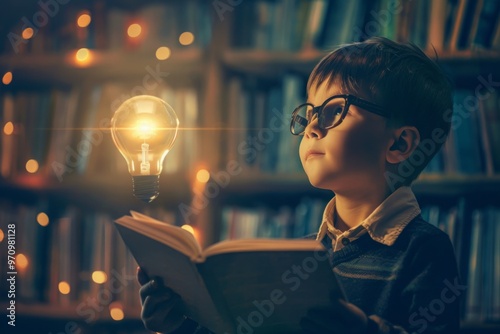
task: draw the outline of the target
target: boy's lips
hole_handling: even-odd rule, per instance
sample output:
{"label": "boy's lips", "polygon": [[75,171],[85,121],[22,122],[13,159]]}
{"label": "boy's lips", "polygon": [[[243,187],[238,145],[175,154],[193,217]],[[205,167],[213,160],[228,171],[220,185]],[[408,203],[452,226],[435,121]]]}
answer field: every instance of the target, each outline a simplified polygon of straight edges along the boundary
{"label": "boy's lips", "polygon": [[305,155],[304,160],[306,160],[306,161],[311,158],[322,156],[325,154],[319,151],[310,149],[310,150],[307,151]]}

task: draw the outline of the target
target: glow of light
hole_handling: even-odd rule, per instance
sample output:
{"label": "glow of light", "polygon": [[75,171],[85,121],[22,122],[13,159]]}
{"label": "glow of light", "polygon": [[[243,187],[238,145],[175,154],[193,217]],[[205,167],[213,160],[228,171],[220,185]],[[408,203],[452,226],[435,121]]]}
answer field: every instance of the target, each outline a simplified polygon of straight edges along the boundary
{"label": "glow of light", "polygon": [[75,57],[77,62],[82,63],[86,62],[90,60],[90,51],[86,48],[80,48],[76,53]]}
{"label": "glow of light", "polygon": [[210,173],[205,169],[200,169],[196,174],[196,178],[198,182],[202,183],[206,183],[209,181],[210,177]]}
{"label": "glow of light", "polygon": [[5,135],[11,135],[14,131],[14,127],[13,123],[9,121],[10,122],[8,122],[4,125],[4,129],[3,130]]}
{"label": "glow of light", "polygon": [[106,282],[107,280],[107,275],[105,272],[101,271],[94,271],[92,274],[92,279],[95,283],[100,284],[102,284]]}
{"label": "glow of light", "polygon": [[29,263],[28,259],[27,258],[24,254],[20,253],[19,252],[16,256],[16,268],[22,270],[26,269]]}
{"label": "glow of light", "polygon": [[69,294],[71,290],[69,283],[65,281],[60,281],[58,285],[59,292],[62,294]]}
{"label": "glow of light", "polygon": [[134,38],[138,37],[141,33],[142,32],[142,28],[139,24],[135,23],[133,24],[132,24],[128,27],[127,32],[128,36]]}
{"label": "glow of light", "polygon": [[121,303],[117,302],[112,302],[109,307],[110,313],[111,318],[116,321],[119,321],[123,319],[124,318],[124,314],[123,309]]}
{"label": "glow of light", "polygon": [[12,72],[8,71],[10,72],[6,72],[3,76],[2,79],[2,83],[5,85],[7,85],[11,83],[13,78]]}
{"label": "glow of light", "polygon": [[33,38],[34,33],[33,29],[29,27],[27,28],[26,28],[22,31],[22,35],[23,39],[27,40],[31,38],[32,36]]}
{"label": "glow of light", "polygon": [[84,11],[78,18],[77,21],[77,25],[82,28],[84,28],[88,26],[91,22],[91,17],[88,12]]}
{"label": "glow of light", "polygon": [[31,159],[27,161],[26,166],[26,170],[30,173],[36,173],[38,171],[39,165],[37,161],[33,159]]}
{"label": "glow of light", "polygon": [[171,52],[170,48],[163,46],[161,47],[159,47],[156,51],[156,58],[159,60],[165,60],[169,58],[171,54]]}
{"label": "glow of light", "polygon": [[189,45],[193,43],[194,39],[194,35],[190,32],[184,32],[179,36],[179,40],[180,44],[185,45]]}
{"label": "glow of light", "polygon": [[44,227],[48,225],[49,223],[49,218],[47,214],[43,212],[38,213],[38,214],[36,219],[39,224],[40,225]]}
{"label": "glow of light", "polygon": [[135,130],[140,139],[147,139],[154,135],[156,127],[153,123],[144,121],[145,122],[138,123],[135,128]]}
{"label": "glow of light", "polygon": [[3,230],[0,229],[0,242],[2,242],[4,238],[4,234]]}
{"label": "glow of light", "polygon": [[195,233],[195,232],[192,226],[190,225],[184,224],[186,225],[182,225],[181,228],[189,232],[194,235]]}

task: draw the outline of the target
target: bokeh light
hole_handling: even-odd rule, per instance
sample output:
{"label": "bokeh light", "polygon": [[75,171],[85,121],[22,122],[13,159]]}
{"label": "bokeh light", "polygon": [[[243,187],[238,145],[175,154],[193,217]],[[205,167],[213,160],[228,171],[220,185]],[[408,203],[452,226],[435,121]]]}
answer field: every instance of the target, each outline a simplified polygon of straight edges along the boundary
{"label": "bokeh light", "polygon": [[116,321],[119,321],[123,319],[124,317],[123,307],[122,306],[120,302],[114,302],[109,305],[110,314],[111,318]]}
{"label": "bokeh light", "polygon": [[184,224],[186,225],[182,225],[181,228],[189,232],[194,235],[195,233],[195,232],[192,226],[190,225]]}
{"label": "bokeh light", "polygon": [[142,32],[142,28],[139,24],[135,23],[133,24],[132,24],[128,27],[127,32],[128,36],[134,38],[138,37],[141,33]]}
{"label": "bokeh light", "polygon": [[33,37],[34,33],[33,29],[29,27],[27,28],[26,28],[22,31],[22,35],[23,39],[27,40]]}
{"label": "bokeh light", "polygon": [[29,263],[28,259],[27,258],[24,254],[20,253],[19,252],[16,256],[16,268],[23,270],[27,268]]}
{"label": "bokeh light", "polygon": [[170,48],[163,46],[161,47],[159,47],[156,51],[156,58],[159,60],[165,60],[169,58],[171,54],[171,52]]}
{"label": "bokeh light", "polygon": [[193,43],[194,41],[194,35],[190,32],[184,32],[179,36],[179,40],[180,44],[185,45],[189,45]]}
{"label": "bokeh light", "polygon": [[39,165],[37,161],[33,159],[31,159],[26,162],[26,170],[30,173],[36,173],[38,171],[39,167]]}
{"label": "bokeh light", "polygon": [[210,173],[205,169],[200,169],[196,174],[196,178],[198,182],[203,183],[207,183],[210,178]]}
{"label": "bokeh light", "polygon": [[82,28],[84,28],[88,26],[91,22],[91,17],[87,11],[83,11],[79,16],[77,20],[77,25]]}
{"label": "bokeh light", "polygon": [[9,121],[4,126],[3,131],[5,135],[12,135],[14,131],[14,127],[13,123]]}
{"label": "bokeh light", "polygon": [[101,271],[94,271],[92,274],[92,279],[95,283],[100,284],[102,284],[106,282],[107,280],[107,275],[105,272]]}
{"label": "bokeh light", "polygon": [[69,294],[71,290],[71,288],[68,282],[64,281],[60,281],[58,285],[58,289],[61,294]]}
{"label": "bokeh light", "polygon": [[2,79],[2,83],[5,85],[7,85],[11,83],[13,78],[12,72],[8,71],[10,72],[6,72],[3,76]]}
{"label": "bokeh light", "polygon": [[43,212],[39,212],[36,219],[38,223],[38,224],[45,227],[46,226],[49,224],[49,218],[47,214]]}

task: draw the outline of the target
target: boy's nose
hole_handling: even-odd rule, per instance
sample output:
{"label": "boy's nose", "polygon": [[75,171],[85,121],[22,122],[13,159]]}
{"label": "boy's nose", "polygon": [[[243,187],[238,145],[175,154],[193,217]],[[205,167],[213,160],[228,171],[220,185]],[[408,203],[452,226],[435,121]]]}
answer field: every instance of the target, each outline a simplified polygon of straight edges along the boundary
{"label": "boy's nose", "polygon": [[311,121],[307,126],[305,130],[304,135],[308,138],[313,138],[320,139],[324,136],[324,132],[327,130],[323,130],[319,127],[317,115],[315,115]]}

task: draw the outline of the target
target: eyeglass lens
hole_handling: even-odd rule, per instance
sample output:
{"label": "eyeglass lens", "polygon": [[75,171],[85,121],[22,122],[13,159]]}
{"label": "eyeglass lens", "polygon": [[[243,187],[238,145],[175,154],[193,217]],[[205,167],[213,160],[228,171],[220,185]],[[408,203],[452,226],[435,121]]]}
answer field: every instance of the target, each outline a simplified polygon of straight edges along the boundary
{"label": "eyeglass lens", "polygon": [[[325,107],[321,110],[319,115],[318,124],[320,128],[325,129],[330,128],[336,126],[340,122],[344,108],[346,103],[344,98],[336,98],[329,101]],[[313,117],[313,109],[311,105],[303,105],[297,110],[294,118],[293,119],[292,129],[294,134],[299,134],[305,131],[305,129],[311,121]]]}

